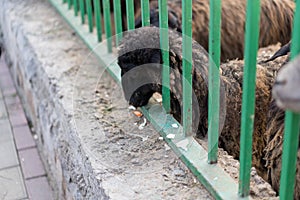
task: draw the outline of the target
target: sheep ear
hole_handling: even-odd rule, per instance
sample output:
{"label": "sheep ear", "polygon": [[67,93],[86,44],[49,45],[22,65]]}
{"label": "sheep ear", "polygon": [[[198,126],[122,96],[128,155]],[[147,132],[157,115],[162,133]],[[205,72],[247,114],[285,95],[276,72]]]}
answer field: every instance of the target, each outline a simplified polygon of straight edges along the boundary
{"label": "sheep ear", "polygon": [[177,14],[172,10],[169,8],[168,16],[169,20],[169,24],[170,28],[174,29],[180,32],[182,32],[181,29]]}
{"label": "sheep ear", "polygon": [[142,27],[142,23],[141,16],[139,16],[135,21],[135,28],[139,28]]}
{"label": "sheep ear", "polygon": [[288,43],[283,46],[270,58],[264,61],[262,62],[264,63],[268,63],[266,62],[272,61],[279,57],[286,55],[290,52],[290,42]]}

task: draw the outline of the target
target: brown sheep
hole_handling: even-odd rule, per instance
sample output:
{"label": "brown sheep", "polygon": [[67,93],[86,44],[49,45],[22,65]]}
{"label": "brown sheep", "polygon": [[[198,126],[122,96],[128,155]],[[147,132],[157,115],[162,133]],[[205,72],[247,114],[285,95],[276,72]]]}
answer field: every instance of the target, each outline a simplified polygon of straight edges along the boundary
{"label": "brown sheep", "polygon": [[[122,80],[122,84],[126,99],[134,106],[143,106],[147,104],[149,99],[154,92],[161,92],[161,68],[162,60],[161,53],[159,49],[159,29],[146,27],[131,32],[126,35],[120,47],[119,54],[118,63],[121,69]],[[282,134],[283,121],[280,117],[279,121],[276,116],[284,112],[272,104],[271,90],[274,82],[274,78],[280,66],[265,65],[265,66],[257,65],[256,100],[253,140],[253,165],[257,170],[258,174],[271,183],[274,188],[278,191],[278,185],[273,181],[269,181],[279,177],[280,167],[280,161],[277,157],[281,155],[281,143],[278,143],[278,139]],[[224,90],[221,94],[221,109],[223,112],[226,107],[226,116],[223,128],[220,135],[219,142],[219,146],[223,148],[236,158],[239,158],[241,103],[242,92],[243,62],[235,60],[221,65],[221,83]],[[207,85],[208,55],[206,51],[199,45],[193,42],[193,90],[196,98],[193,98],[193,108],[197,107],[199,111],[196,116],[193,116],[194,122],[197,117],[199,124],[194,124],[198,129],[197,135],[206,135],[207,129],[207,107],[208,89]],[[182,38],[174,32],[169,30],[170,44],[170,61],[171,73],[170,77],[171,85],[171,112],[177,120],[181,121],[182,89],[181,83],[182,61],[181,49]],[[300,198],[300,174],[297,172],[297,181],[295,195],[296,200]],[[276,162],[273,162],[273,156],[276,156]],[[145,80],[147,80],[145,85],[140,84]],[[148,64],[146,68],[141,66]]]}
{"label": "brown sheep", "polygon": [[[261,0],[261,16],[260,33],[259,46],[264,47],[278,42],[285,44],[289,41],[291,33],[295,4],[292,0]],[[243,58],[244,44],[244,36],[246,0],[223,0],[222,3],[221,48],[221,60],[224,61],[228,59]],[[209,0],[193,0],[193,5],[192,9],[193,15],[193,38],[208,51],[209,21]],[[169,11],[176,13],[181,24],[182,10],[181,0],[168,1]]]}

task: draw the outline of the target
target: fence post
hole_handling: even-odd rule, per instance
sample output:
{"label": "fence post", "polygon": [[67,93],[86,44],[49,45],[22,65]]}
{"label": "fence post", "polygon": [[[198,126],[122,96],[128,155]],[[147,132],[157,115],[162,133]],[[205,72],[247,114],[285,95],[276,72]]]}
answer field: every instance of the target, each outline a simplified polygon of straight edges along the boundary
{"label": "fence post", "polygon": [[183,67],[182,71],[183,75],[183,125],[184,134],[187,135],[191,135],[192,133],[192,0],[184,0],[186,1],[182,1],[182,9],[183,13],[182,20],[183,41],[182,45],[183,57]]}
{"label": "fence post", "polygon": [[111,30],[111,26],[110,9],[110,1],[108,0],[104,0],[102,1],[103,3],[104,21],[105,29],[107,44],[108,52],[111,53],[112,51],[112,43],[111,34],[112,36]]}
{"label": "fence post", "polygon": [[89,31],[89,32],[93,32],[93,16],[92,9],[91,0],[86,0],[86,6],[88,19]]}
{"label": "fence post", "polygon": [[68,9],[71,9],[72,5],[72,0],[67,0],[68,4]]}
{"label": "fence post", "polygon": [[170,112],[170,81],[169,54],[169,46],[168,25],[168,15],[167,0],[159,0],[159,15],[160,35],[160,45],[162,53],[163,62],[162,77],[162,92],[163,106],[166,112]]}
{"label": "fence post", "polygon": [[84,0],[79,0],[79,5],[80,9],[81,19],[82,24],[86,23],[85,22],[85,5]]}
{"label": "fence post", "polygon": [[102,19],[101,14],[101,8],[100,1],[98,0],[93,0],[95,12],[95,21],[96,25],[97,35],[98,42],[101,42],[102,40],[102,32],[101,17]]}
{"label": "fence post", "polygon": [[142,22],[142,26],[149,26],[150,24],[150,19],[149,0],[141,0],[141,8]]}
{"label": "fence post", "polygon": [[208,162],[212,164],[217,162],[218,145],[219,127],[220,103],[220,73],[219,69],[220,63],[220,44],[221,30],[220,32],[221,26],[221,0],[210,0],[210,10],[209,33],[209,90],[208,103],[209,101],[208,110]]}
{"label": "fence post", "polygon": [[133,30],[135,28],[134,17],[134,5],[133,0],[126,0],[126,5],[127,21],[127,26],[128,30]]}
{"label": "fence post", "polygon": [[252,163],[252,140],[254,120],[255,104],[256,70],[256,62],[258,46],[260,17],[260,0],[247,0],[246,22],[245,45],[245,60],[243,84],[242,105],[241,127],[240,146],[240,163],[239,186],[239,195],[244,197],[249,195],[250,179],[250,174]]}
{"label": "fence post", "polygon": [[120,0],[114,0],[114,14],[115,26],[116,34],[115,32],[116,36],[116,46],[118,46],[122,38],[122,18],[121,7]]}
{"label": "fence post", "polygon": [[[295,176],[296,172],[297,158],[299,139],[299,127],[300,115],[289,111],[288,110],[285,114],[284,140],[283,143],[282,166],[280,182],[280,192],[279,190],[280,199],[288,200],[293,199],[295,183]],[[294,22],[292,35],[291,52],[291,59],[297,56],[296,55],[300,53],[300,1],[298,0],[296,3],[296,9],[294,17]]]}
{"label": "fence post", "polygon": [[74,15],[77,16],[78,16],[78,0],[73,0],[74,10]]}

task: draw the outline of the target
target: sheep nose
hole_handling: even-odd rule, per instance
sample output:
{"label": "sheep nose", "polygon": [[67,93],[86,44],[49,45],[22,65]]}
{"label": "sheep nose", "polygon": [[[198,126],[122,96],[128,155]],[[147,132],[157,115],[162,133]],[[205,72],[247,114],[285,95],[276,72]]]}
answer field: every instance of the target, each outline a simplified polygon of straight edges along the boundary
{"label": "sheep nose", "polygon": [[278,85],[281,86],[285,85],[287,81],[285,80],[276,80],[274,84],[274,85]]}

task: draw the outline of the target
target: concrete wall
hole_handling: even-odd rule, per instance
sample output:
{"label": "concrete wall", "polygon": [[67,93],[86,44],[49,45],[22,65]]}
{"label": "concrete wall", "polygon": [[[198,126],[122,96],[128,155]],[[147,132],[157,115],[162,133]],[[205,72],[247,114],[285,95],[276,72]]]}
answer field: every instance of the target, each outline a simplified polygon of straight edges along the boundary
{"label": "concrete wall", "polygon": [[76,67],[76,60],[82,58],[70,59],[63,59],[63,57],[67,57],[76,51],[83,55],[87,54],[88,50],[84,46],[73,34],[50,6],[47,1],[39,0],[9,0],[0,1],[0,43],[5,50],[4,53],[20,95],[25,106],[27,117],[34,128],[34,132],[38,135],[38,147],[51,180],[51,184],[56,192],[56,198],[60,199],[64,198],[69,199],[106,199],[107,197],[103,190],[99,181],[95,177],[90,163],[80,145],[81,141],[76,133],[72,119],[71,110],[68,105],[72,105],[71,100],[68,96],[64,96],[71,86],[69,80],[60,81],[62,74],[71,69]]}

